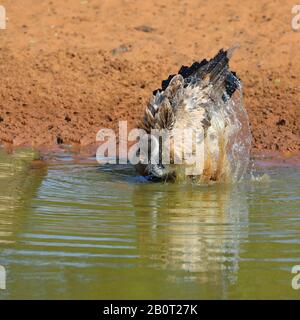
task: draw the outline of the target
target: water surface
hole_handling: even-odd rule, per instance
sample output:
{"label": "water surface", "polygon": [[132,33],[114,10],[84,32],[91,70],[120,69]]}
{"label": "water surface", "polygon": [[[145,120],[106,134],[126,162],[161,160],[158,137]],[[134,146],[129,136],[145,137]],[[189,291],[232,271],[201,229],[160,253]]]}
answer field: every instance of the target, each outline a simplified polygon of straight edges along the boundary
{"label": "water surface", "polygon": [[30,164],[32,154],[20,153],[12,156],[0,153],[0,262],[7,270],[7,290],[0,290],[0,299],[66,299],[70,298],[85,299],[91,298],[100,299],[147,299],[232,299],[267,298],[300,299],[300,290],[291,289],[292,276],[291,270],[294,265],[300,264],[300,167],[267,167],[255,169],[255,176],[266,174],[270,177],[261,181],[250,181],[234,186],[203,186],[175,184],[149,183],[137,176],[132,167],[100,166],[93,160],[88,163],[79,163],[66,157],[63,161],[50,162],[47,166]]}

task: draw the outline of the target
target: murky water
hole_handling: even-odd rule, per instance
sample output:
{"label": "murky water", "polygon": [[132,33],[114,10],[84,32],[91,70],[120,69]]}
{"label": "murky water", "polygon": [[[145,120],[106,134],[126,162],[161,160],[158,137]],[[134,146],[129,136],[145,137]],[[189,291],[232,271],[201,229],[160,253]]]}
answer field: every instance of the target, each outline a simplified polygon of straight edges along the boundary
{"label": "murky water", "polygon": [[89,164],[77,163],[68,158],[46,166],[30,165],[31,154],[18,154],[11,157],[0,152],[0,264],[5,267],[7,279],[6,290],[0,290],[0,298],[57,299],[77,298],[81,299],[90,298],[102,299],[107,298],[206,299],[287,298],[300,299],[300,290],[294,290],[290,284],[294,276],[291,272],[293,265],[300,265],[300,169],[293,167],[272,167],[257,169],[256,174],[266,173],[270,178],[245,183],[234,186],[202,186],[175,184],[150,183],[137,176],[131,167],[99,167],[92,159]]}

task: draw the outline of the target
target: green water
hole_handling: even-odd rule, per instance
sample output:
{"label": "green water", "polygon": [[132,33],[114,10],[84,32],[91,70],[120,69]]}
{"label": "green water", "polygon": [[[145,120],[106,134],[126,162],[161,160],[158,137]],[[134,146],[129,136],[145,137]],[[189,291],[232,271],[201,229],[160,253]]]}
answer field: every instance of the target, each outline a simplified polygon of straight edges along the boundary
{"label": "green water", "polygon": [[267,298],[300,299],[300,290],[292,290],[291,281],[294,276],[291,272],[292,267],[300,263],[300,169],[296,167],[265,167],[256,169],[256,175],[268,174],[271,179],[259,182],[248,182],[234,186],[202,186],[149,183],[138,177],[130,167],[105,166],[99,167],[93,158],[87,163],[76,162],[67,157],[60,161],[52,161],[46,166],[30,164],[31,154],[21,153],[10,155],[0,153],[0,264],[6,268],[6,290],[0,290],[0,299],[66,299],[71,298],[126,299],[230,299]]}

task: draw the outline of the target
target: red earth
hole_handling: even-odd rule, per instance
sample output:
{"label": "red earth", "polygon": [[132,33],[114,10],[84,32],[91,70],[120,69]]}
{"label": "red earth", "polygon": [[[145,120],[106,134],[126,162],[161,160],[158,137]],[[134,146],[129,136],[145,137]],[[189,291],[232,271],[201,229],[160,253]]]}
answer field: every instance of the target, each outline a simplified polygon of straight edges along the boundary
{"label": "red earth", "polygon": [[240,48],[232,59],[231,66],[243,81],[245,105],[249,115],[253,136],[252,154],[263,152],[287,156],[299,153],[300,149],[300,76],[300,31],[293,30],[291,24],[294,0],[251,1],[243,2],[235,0],[225,1],[213,0],[209,1],[155,0],[142,1],[126,0],[66,0],[62,1],[56,0],[7,0],[0,3],[6,7],[7,21],[7,30],[0,30],[0,141],[6,146],[14,147],[28,145],[38,148],[54,149],[68,143],[78,149],[93,148],[97,131],[104,127],[117,129],[118,120],[128,120],[131,128],[140,120],[151,93],[169,74],[176,73],[181,65],[187,65],[196,60],[212,57],[220,48],[227,48],[239,42]]}

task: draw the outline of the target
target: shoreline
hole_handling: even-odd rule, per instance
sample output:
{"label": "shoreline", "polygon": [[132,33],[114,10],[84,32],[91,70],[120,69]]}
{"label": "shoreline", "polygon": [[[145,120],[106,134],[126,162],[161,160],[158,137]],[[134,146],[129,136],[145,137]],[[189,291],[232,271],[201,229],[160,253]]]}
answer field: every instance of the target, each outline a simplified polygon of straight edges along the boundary
{"label": "shoreline", "polygon": [[[0,150],[3,150],[5,153],[12,154],[16,152],[26,150],[30,150],[37,153],[37,161],[46,161],[50,160],[54,158],[59,158],[63,160],[63,156],[72,157],[73,161],[81,162],[85,162],[90,159],[96,157],[96,151],[98,146],[95,144],[86,146],[72,145],[57,145],[52,147],[48,147],[42,146],[36,147],[28,145],[25,145],[14,147],[8,144],[4,145],[0,145]],[[250,161],[253,161],[261,166],[291,166],[300,167],[300,152],[296,152],[292,153],[271,151],[265,150],[260,151],[255,151],[250,154]]]}

